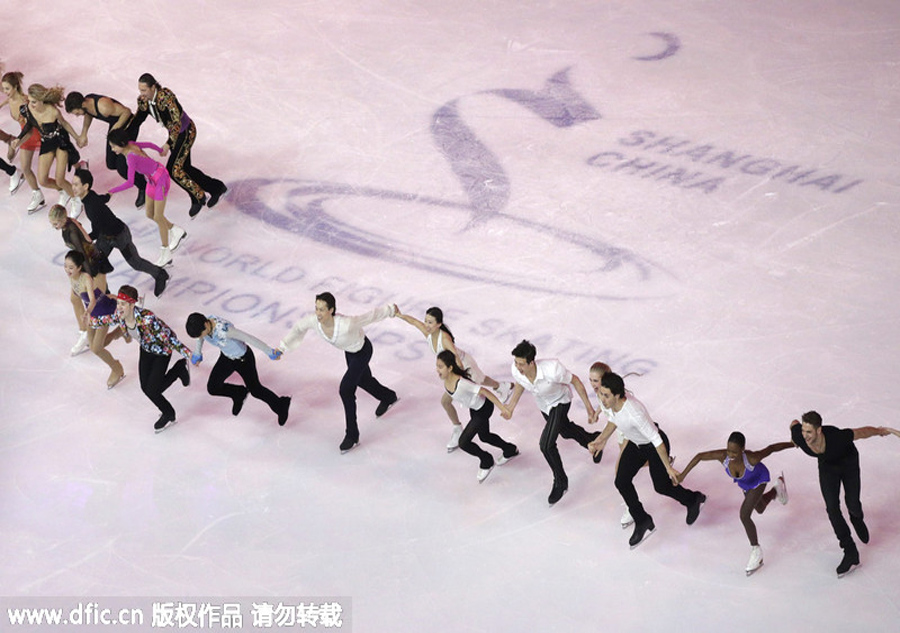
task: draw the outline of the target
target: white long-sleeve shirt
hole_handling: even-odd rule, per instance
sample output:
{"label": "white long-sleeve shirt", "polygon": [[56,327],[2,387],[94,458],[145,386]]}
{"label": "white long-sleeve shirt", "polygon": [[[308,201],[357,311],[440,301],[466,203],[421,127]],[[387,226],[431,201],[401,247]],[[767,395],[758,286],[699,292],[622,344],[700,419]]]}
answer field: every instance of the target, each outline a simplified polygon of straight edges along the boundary
{"label": "white long-sleeve shirt", "polygon": [[536,375],[533,383],[517,369],[514,362],[511,367],[511,372],[514,380],[526,390],[532,393],[539,408],[543,413],[548,414],[558,404],[571,402],[572,396],[570,385],[572,381],[572,374],[557,359],[539,359],[535,361],[536,367]]}
{"label": "white long-sleeve shirt", "polygon": [[341,350],[353,353],[360,351],[365,343],[365,333],[362,328],[367,325],[388,318],[395,316],[393,305],[385,305],[363,314],[355,316],[350,316],[335,314],[333,332],[331,337],[326,335],[314,313],[307,314],[298,321],[280,343],[279,348],[284,351],[292,350],[299,346],[307,332],[313,328],[326,341]]}
{"label": "white long-sleeve shirt", "polygon": [[643,444],[652,443],[654,447],[658,447],[663,441],[656,424],[652,419],[643,404],[633,396],[629,394],[621,409],[617,412],[610,409],[603,410],[609,422],[613,423],[626,439],[636,444]]}

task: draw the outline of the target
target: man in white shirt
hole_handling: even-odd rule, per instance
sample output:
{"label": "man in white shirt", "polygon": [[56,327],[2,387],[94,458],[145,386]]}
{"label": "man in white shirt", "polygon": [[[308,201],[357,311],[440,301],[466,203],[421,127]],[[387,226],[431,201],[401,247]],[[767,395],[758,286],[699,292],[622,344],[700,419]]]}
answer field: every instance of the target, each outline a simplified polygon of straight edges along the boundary
{"label": "man in white shirt", "polygon": [[659,494],[673,498],[687,508],[686,522],[690,525],[694,523],[706,498],[703,493],[687,489],[678,484],[679,473],[670,465],[669,452],[670,444],[668,438],[650,417],[644,405],[631,394],[626,392],[623,379],[613,372],[605,372],[602,377],[598,393],[608,423],[599,436],[590,444],[589,449],[595,453],[602,451],[607,441],[618,429],[628,442],[622,451],[615,479],[615,484],[636,524],[629,544],[633,549],[655,531],[655,524],[640,502],[633,480],[644,464],[648,464],[655,491]]}
{"label": "man in white shirt", "polygon": [[394,307],[390,305],[382,306],[362,315],[354,316],[339,315],[335,313],[336,302],[334,297],[329,291],[316,296],[314,314],[307,314],[298,321],[278,346],[283,352],[295,349],[303,339],[307,331],[313,329],[329,343],[345,352],[347,370],[342,379],[339,391],[345,410],[346,432],[339,449],[345,454],[359,443],[359,431],[357,422],[356,391],[360,387],[379,401],[375,416],[383,416],[399,399],[395,392],[379,383],[372,374],[369,364],[373,351],[372,345],[362,328],[366,325],[394,316]]}
{"label": "man in white shirt", "polygon": [[[526,390],[532,393],[546,423],[540,439],[540,448],[553,473],[554,483],[547,502],[552,506],[567,492],[568,480],[557,446],[557,436],[574,440],[586,448],[600,433],[591,433],[568,419],[568,412],[571,404],[573,387],[583,402],[590,421],[594,411],[582,382],[578,377],[570,372],[556,359],[535,359],[536,347],[528,341],[523,339],[512,351],[514,361],[511,371],[516,384],[508,405],[509,415],[504,417],[510,419],[521,396]],[[595,463],[599,463],[603,452],[597,452],[594,458]]]}

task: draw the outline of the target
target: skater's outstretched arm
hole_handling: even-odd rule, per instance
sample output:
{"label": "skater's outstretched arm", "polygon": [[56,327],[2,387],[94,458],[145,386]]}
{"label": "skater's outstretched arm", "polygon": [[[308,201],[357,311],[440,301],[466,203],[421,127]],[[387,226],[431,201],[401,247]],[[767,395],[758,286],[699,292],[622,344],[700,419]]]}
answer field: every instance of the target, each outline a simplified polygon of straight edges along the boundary
{"label": "skater's outstretched arm", "polygon": [[877,427],[867,426],[853,429],[854,436],[854,440],[865,439],[876,436],[885,436],[891,434],[897,435],[900,438],[900,432],[894,429],[886,427]]}
{"label": "skater's outstretched arm", "polygon": [[429,333],[424,323],[418,319],[410,315],[402,313],[397,304],[393,304],[395,315],[407,323],[417,328],[423,335],[428,336]]}
{"label": "skater's outstretched arm", "polygon": [[776,452],[796,447],[793,442],[777,442],[757,451],[745,451],[749,462],[753,465],[755,465],[773,453]]}
{"label": "skater's outstretched arm", "polygon": [[684,470],[680,474],[678,478],[679,483],[683,481],[689,472],[701,461],[711,461],[715,460],[723,463],[727,455],[727,451],[724,449],[718,449],[697,453],[690,461]]}
{"label": "skater's outstretched arm", "polygon": [[615,432],[617,427],[611,422],[607,422],[607,424],[596,439],[589,443],[587,448],[593,455],[597,455],[599,452],[603,451],[608,440]]}
{"label": "skater's outstretched arm", "polygon": [[506,410],[501,412],[501,416],[505,419],[510,420],[519,401],[525,389],[520,384],[516,383],[511,396],[506,406]]}

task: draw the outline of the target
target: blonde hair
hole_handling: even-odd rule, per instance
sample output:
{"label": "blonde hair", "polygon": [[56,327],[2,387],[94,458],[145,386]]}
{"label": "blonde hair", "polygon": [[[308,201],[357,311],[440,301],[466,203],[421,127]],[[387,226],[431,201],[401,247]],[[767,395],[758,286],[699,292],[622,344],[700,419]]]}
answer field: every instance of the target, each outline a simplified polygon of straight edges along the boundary
{"label": "blonde hair", "polygon": [[40,84],[31,84],[28,88],[28,95],[32,98],[43,103],[59,106],[62,104],[64,95],[64,88],[58,85],[50,88],[47,88]]}
{"label": "blonde hair", "polygon": [[[599,361],[592,364],[590,368],[589,373],[597,373],[601,375],[601,376],[612,372],[612,370],[608,364]],[[635,376],[639,377],[643,375],[642,373],[634,372],[627,372],[623,377]]]}
{"label": "blonde hair", "polygon": [[592,364],[590,368],[590,373],[597,373],[604,374],[608,373],[612,371],[609,365],[605,363],[599,361]]}
{"label": "blonde hair", "polygon": [[50,209],[48,214],[49,216],[49,220],[52,222],[58,221],[67,218],[67,212],[65,207],[59,204],[54,204]]}

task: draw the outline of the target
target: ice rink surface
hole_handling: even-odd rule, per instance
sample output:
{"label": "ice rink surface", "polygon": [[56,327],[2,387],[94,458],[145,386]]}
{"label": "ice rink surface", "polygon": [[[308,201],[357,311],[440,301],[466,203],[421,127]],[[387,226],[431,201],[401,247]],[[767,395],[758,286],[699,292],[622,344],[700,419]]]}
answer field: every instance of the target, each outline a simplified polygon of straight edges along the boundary
{"label": "ice rink surface", "polygon": [[[7,15],[2,61],[30,82],[110,95],[134,108],[139,75],[147,71],[173,90],[198,127],[193,164],[228,183],[228,197],[189,222],[187,194],[173,186],[167,215],[189,232],[161,298],[114,253],[109,284],[137,283],[150,307],[190,345],[183,322],[193,310],[224,316],[274,346],[322,290],[336,294],[339,313],[357,314],[389,302],[422,319],[428,305],[441,306],[459,343],[494,377],[508,377],[513,345],[528,337],[544,358],[557,358],[586,381],[589,364],[604,359],[620,372],[642,373],[626,382],[670,436],[680,469],[698,451],[723,447],[731,430],[744,431],[751,449],[787,439],[790,420],[813,408],[836,427],[898,426],[898,221],[900,6],[893,0],[514,2],[311,1],[90,3],[79,7],[54,0]],[[110,347],[129,375],[115,390],[106,391],[107,368],[93,355],[68,356],[77,334],[62,266],[63,244],[43,212],[28,217],[26,186],[13,197],[0,193],[2,396],[0,443],[0,592],[8,606],[33,597],[279,597],[297,602],[339,597],[354,631],[799,631],[896,631],[900,553],[896,475],[900,440],[891,436],[860,441],[864,507],[872,537],[854,574],[836,580],[841,553],[824,511],[814,461],[796,450],[772,455],[765,463],[787,477],[791,501],[756,518],[766,565],[750,579],[743,574],[750,548],[738,518],[740,492],[716,464],[700,464],[685,483],[710,497],[695,525],[685,526],[683,507],[654,493],[646,470],[637,476],[638,490],[658,529],[651,540],[632,551],[618,522],[623,506],[613,485],[614,447],[598,467],[573,441],[558,443],[570,480],[568,495],[549,509],[550,472],[537,447],[543,422],[531,397],[524,396],[512,421],[493,419],[493,428],[524,453],[478,485],[474,457],[444,450],[450,433],[432,356],[418,332],[397,318],[369,326],[375,375],[403,398],[386,417],[375,420],[375,400],[359,392],[361,445],[342,456],[343,414],[337,390],[345,362],[339,352],[313,336],[276,364],[257,354],[263,383],[293,400],[290,421],[281,429],[263,403],[250,399],[238,419],[203,387],[217,352],[209,347],[189,389],[170,389],[179,424],[154,436],[156,410],[138,388],[136,344]],[[133,191],[115,196],[111,208],[130,225],[142,254],[155,259],[159,244],[154,225],[132,206]],[[122,181],[103,166],[104,124],[96,122],[85,150],[101,192]],[[162,143],[166,133],[149,118],[140,137]],[[576,398],[572,419],[587,422]],[[2,129],[18,129],[3,110]]]}

